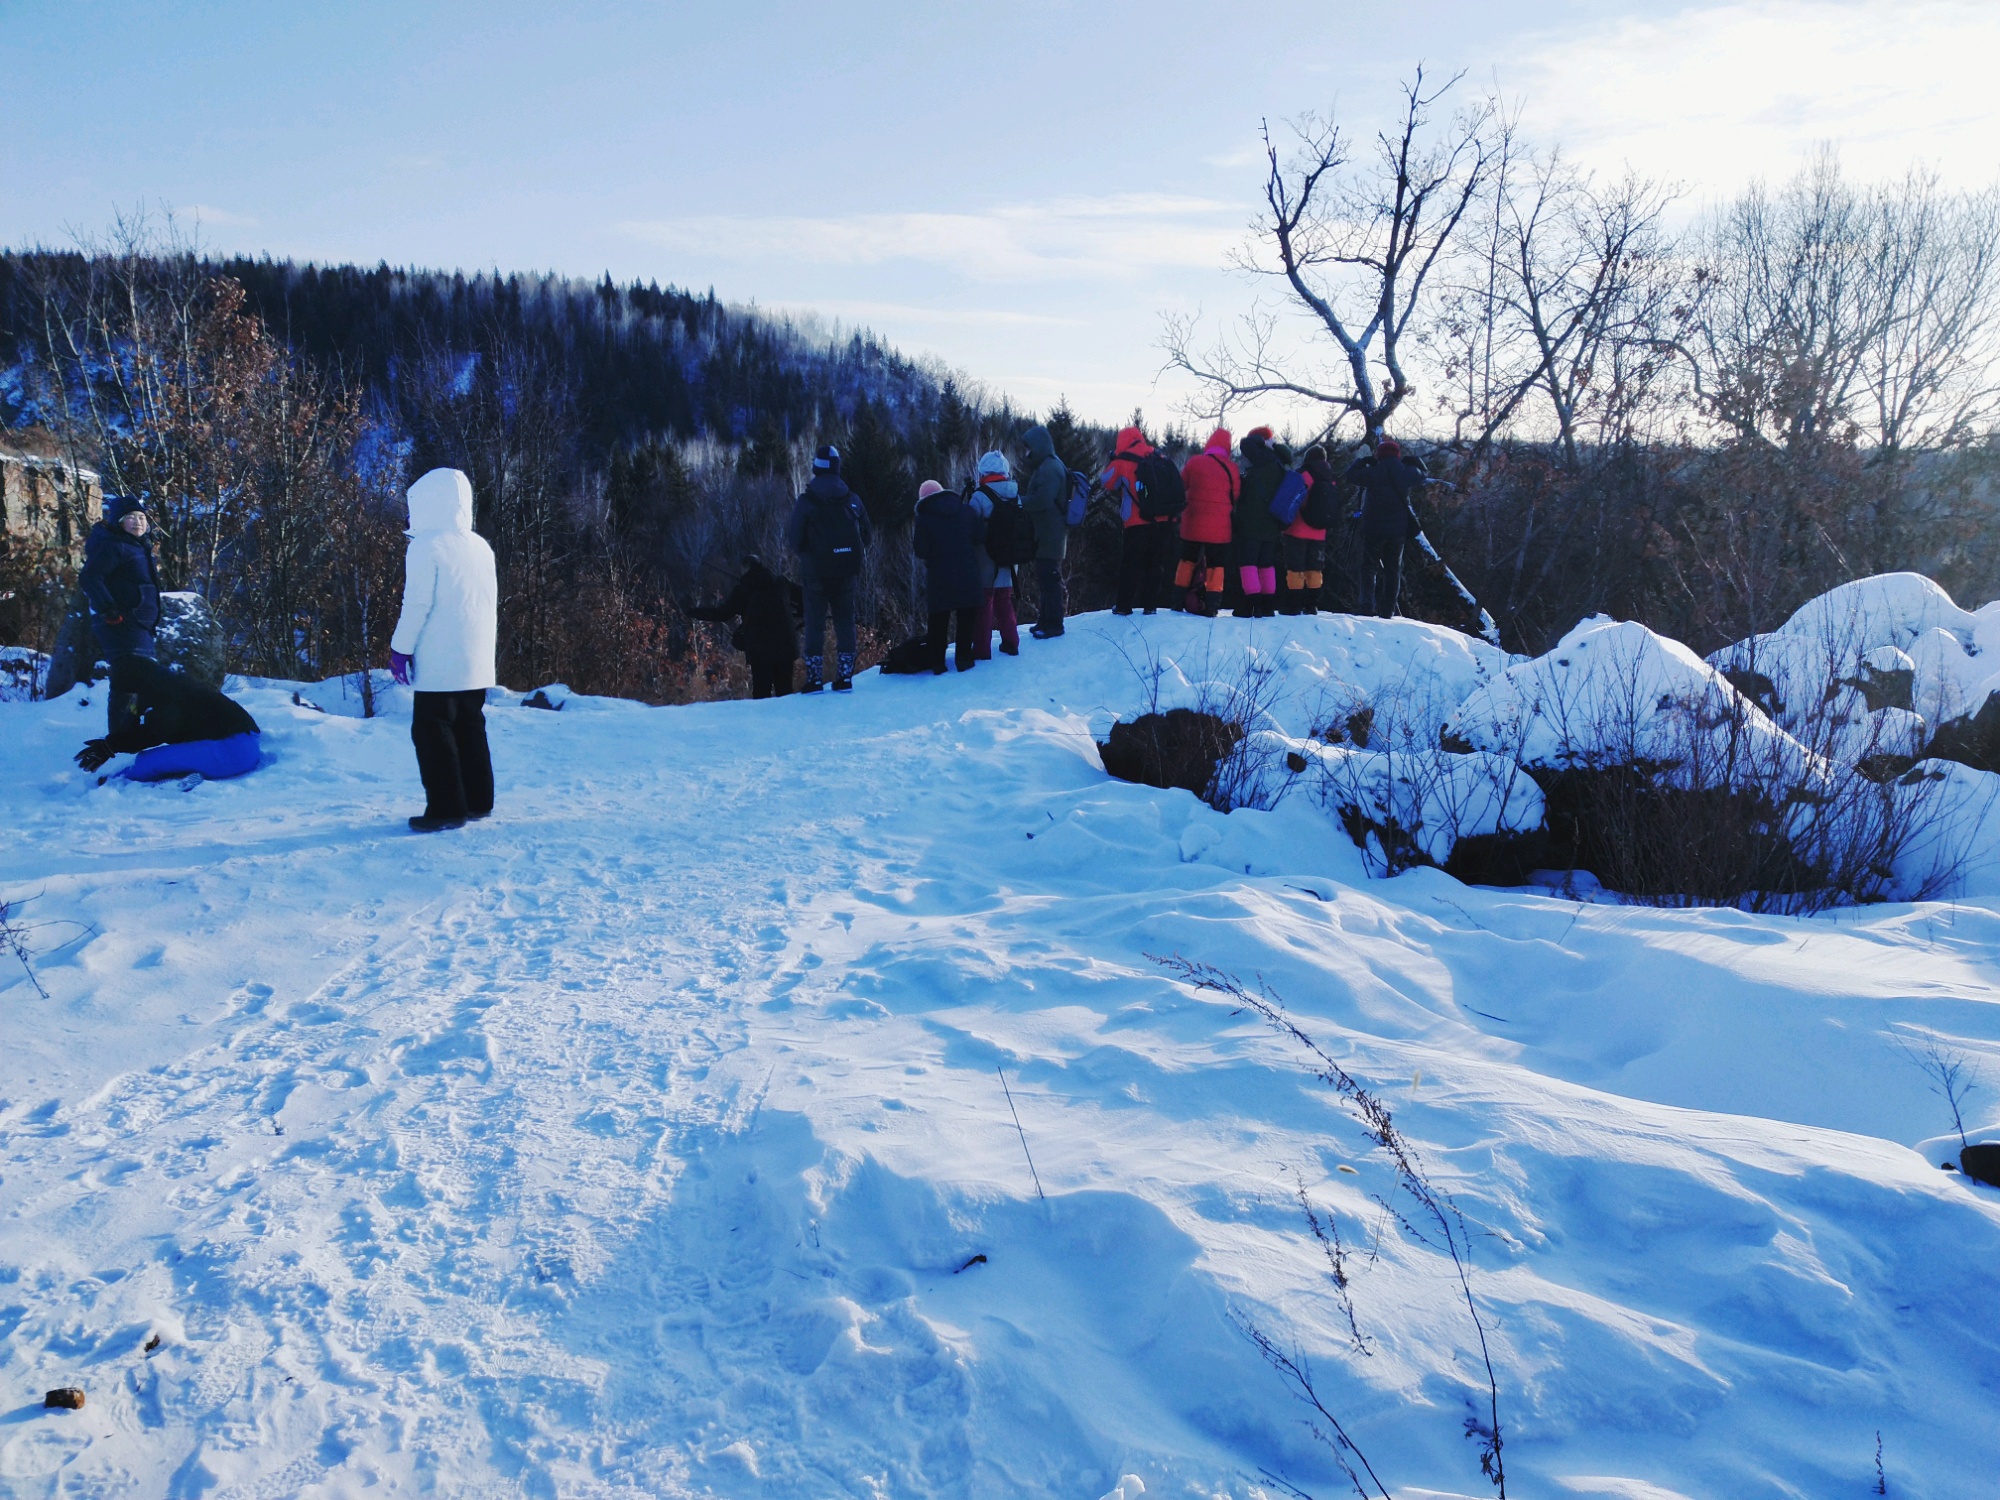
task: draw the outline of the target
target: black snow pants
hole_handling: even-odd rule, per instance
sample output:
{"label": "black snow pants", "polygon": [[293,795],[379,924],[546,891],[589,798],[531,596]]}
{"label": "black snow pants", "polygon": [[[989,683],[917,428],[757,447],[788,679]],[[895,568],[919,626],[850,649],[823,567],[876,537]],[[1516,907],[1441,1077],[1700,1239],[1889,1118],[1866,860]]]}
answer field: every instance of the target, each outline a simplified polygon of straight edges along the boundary
{"label": "black snow pants", "polygon": [[1154,522],[1126,527],[1123,532],[1115,608],[1129,614],[1135,607],[1151,613],[1159,606],[1171,573],[1178,535],[1172,522]]}
{"label": "black snow pants", "polygon": [[1390,533],[1364,534],[1362,540],[1360,613],[1388,618],[1395,615],[1400,587],[1400,576],[1406,539],[1403,530]]}
{"label": "black snow pants", "polygon": [[425,816],[436,819],[460,819],[490,814],[494,803],[494,780],[484,719],[485,689],[414,693],[411,735],[427,800]]}
{"label": "black snow pants", "polygon": [[927,660],[932,672],[940,674],[946,671],[946,645],[955,643],[955,665],[959,671],[969,670],[974,664],[981,608],[974,607],[930,613],[926,642]]}
{"label": "black snow pants", "polygon": [[789,657],[781,659],[752,656],[748,658],[750,668],[753,700],[787,695],[792,691],[795,658]]}

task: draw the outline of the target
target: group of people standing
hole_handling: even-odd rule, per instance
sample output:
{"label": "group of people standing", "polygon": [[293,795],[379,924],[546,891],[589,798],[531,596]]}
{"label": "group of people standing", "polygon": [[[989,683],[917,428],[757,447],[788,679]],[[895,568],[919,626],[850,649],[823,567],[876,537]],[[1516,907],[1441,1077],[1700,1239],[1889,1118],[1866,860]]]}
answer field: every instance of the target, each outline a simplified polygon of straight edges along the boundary
{"label": "group of people standing", "polygon": [[1239,460],[1231,457],[1232,433],[1221,427],[1178,468],[1132,425],[1117,434],[1115,455],[1102,476],[1102,487],[1119,500],[1124,527],[1115,614],[1154,613],[1162,604],[1213,617],[1222,605],[1229,567],[1235,567],[1241,598],[1234,612],[1250,618],[1318,612],[1326,576],[1328,538],[1343,516],[1338,496],[1345,485],[1357,493],[1361,548],[1360,613],[1388,616],[1396,612],[1404,547],[1421,529],[1411,501],[1423,486],[1437,482],[1392,439],[1380,438],[1336,478],[1326,447],[1313,443],[1295,466],[1292,451],[1264,426],[1243,437]]}
{"label": "group of people standing", "polygon": [[[1317,613],[1328,569],[1328,538],[1342,520],[1341,493],[1352,488],[1361,554],[1360,611],[1387,616],[1396,612],[1404,547],[1420,531],[1412,500],[1433,478],[1393,440],[1379,437],[1337,476],[1325,447],[1314,443],[1299,460],[1266,426],[1248,432],[1237,452],[1230,431],[1218,427],[1199,451],[1178,465],[1133,425],[1118,432],[1111,460],[1093,481],[1066,468],[1045,426],[1030,427],[1020,438],[1023,479],[1003,450],[988,451],[960,491],[926,479],[918,490],[912,547],[924,566],[928,632],[888,655],[885,670],[945,672],[948,653],[960,671],[992,656],[996,630],[1003,655],[1021,649],[1015,586],[1032,567],[1039,609],[1030,633],[1040,640],[1063,635],[1066,607],[1062,569],[1071,528],[1086,492],[1100,490],[1118,506],[1123,529],[1114,615],[1172,607],[1210,616],[1219,612],[1232,566],[1240,592],[1238,617]],[[823,640],[831,622],[837,647],[830,687],[849,691],[855,666],[855,586],[872,531],[867,510],[842,477],[840,450],[828,444],[815,452],[813,477],[795,504],[787,534],[804,582],[794,587],[753,554],[731,593],[718,604],[691,609],[695,619],[742,622],[731,640],[750,660],[753,698],[789,693],[803,618],[806,693],[828,687]]]}
{"label": "group of people standing", "polygon": [[[1021,625],[1015,601],[1016,581],[1031,568],[1037,581],[1039,610],[1029,633],[1040,640],[1064,634],[1065,600],[1062,567],[1068,543],[1071,475],[1044,426],[1023,433],[1024,477],[1018,480],[1004,451],[984,453],[962,492],[927,479],[918,491],[914,532],[915,555],[925,563],[930,630],[918,645],[924,661],[939,670],[954,639],[961,669],[991,655],[996,630],[1002,654],[1019,654]],[[786,537],[799,566],[801,583],[793,586],[754,553],[743,558],[744,571],[729,594],[717,604],[691,608],[693,618],[722,623],[740,621],[730,641],[749,658],[753,699],[792,692],[794,666],[804,656],[803,692],[850,691],[856,662],[855,593],[863,557],[873,535],[868,512],[842,476],[842,454],[830,443],[815,450],[812,478],[795,502]],[[829,624],[835,637],[834,669],[829,675],[824,648]],[[803,654],[798,643],[801,619],[805,630]]]}

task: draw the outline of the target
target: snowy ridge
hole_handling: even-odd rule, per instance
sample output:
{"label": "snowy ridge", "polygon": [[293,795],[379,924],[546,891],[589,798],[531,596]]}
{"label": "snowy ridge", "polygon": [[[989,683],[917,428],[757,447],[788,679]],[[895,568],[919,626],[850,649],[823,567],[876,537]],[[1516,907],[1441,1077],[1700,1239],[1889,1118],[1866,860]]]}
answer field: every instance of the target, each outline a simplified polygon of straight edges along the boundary
{"label": "snowy ridge", "polygon": [[[497,817],[433,840],[400,832],[416,791],[400,695],[376,721],[294,704],[294,684],[237,684],[266,733],[269,764],[232,784],[95,787],[66,757],[102,720],[91,693],[0,706],[0,899],[22,900],[46,1005],[9,964],[0,985],[0,1490],[20,1495],[1106,1496],[1275,1496],[1265,1470],[1327,1497],[1346,1490],[1238,1320],[1300,1345],[1396,1495],[1489,1494],[1462,1426],[1478,1380],[1465,1313],[1436,1254],[1381,1221],[1387,1171],[1294,1053],[1257,1020],[1168,979],[1153,957],[1177,953],[1271,985],[1304,1027],[1382,1096],[1477,1229],[1475,1283],[1497,1349],[1511,1488],[1521,1494],[1784,1497],[1867,1493],[1879,1434],[1891,1494],[1937,1500],[1982,1493],[2000,1469],[2000,1335],[1977,1293],[2000,1253],[2000,1193],[1939,1171],[1951,1120],[1897,1040],[1942,1037],[1986,1070],[1967,1125],[2000,1139],[2000,908],[1993,899],[1850,910],[1815,919],[1629,907],[1465,887],[1432,870],[1377,882],[1333,818],[1304,796],[1221,815],[1191,796],[1107,780],[1092,742],[1117,717],[1239,689],[1245,660],[1270,663],[1261,730],[1299,743],[1366,698],[1431,732],[1520,664],[1451,632],[1405,622],[1082,617],[1063,639],[943,680],[862,677],[852,697],[659,709],[571,696],[555,714],[494,694]],[[1295,1199],[1295,1176],[1356,1247],[1355,1306],[1372,1354],[1355,1353]],[[40,1391],[73,1382],[90,1395],[83,1413],[42,1413]]]}

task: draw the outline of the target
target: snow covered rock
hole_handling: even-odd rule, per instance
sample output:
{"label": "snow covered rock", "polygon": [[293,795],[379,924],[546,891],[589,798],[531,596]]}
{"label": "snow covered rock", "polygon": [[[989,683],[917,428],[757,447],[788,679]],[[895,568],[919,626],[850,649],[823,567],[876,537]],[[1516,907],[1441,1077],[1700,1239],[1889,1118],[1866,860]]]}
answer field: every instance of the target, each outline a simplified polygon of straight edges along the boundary
{"label": "snow covered rock", "polygon": [[1929,752],[1985,769],[2000,769],[2000,704],[1982,724],[1979,717],[2000,687],[2000,602],[1973,613],[1963,610],[1934,582],[1917,574],[1897,573],[1856,580],[1809,601],[1777,630],[1733,644],[1711,655],[1708,660],[1782,727],[1809,746],[1849,765],[1883,754],[1868,735],[1854,732],[1858,714],[1845,699],[1850,691],[1863,697],[1869,715],[1885,709],[1909,710],[1934,730]]}
{"label": "snow covered rock", "polygon": [[[226,672],[226,643],[220,623],[203,598],[194,592],[177,591],[160,594],[161,617],[156,630],[157,659],[212,687],[221,688]],[[79,590],[66,612],[47,674],[45,691],[48,697],[60,697],[78,682],[96,680],[99,657],[97,644],[90,627],[87,607]]]}
{"label": "snow covered rock", "polygon": [[1231,757],[1240,769],[1246,804],[1270,809],[1290,794],[1307,795],[1345,829],[1375,874],[1392,874],[1420,865],[1438,866],[1468,882],[1517,884],[1539,865],[1546,845],[1543,795],[1536,783],[1507,757],[1477,752],[1464,755],[1431,748],[1378,751],[1265,734],[1247,736]]}
{"label": "snow covered rock", "polygon": [[226,646],[221,625],[205,600],[198,593],[179,591],[160,594],[161,617],[156,633],[158,660],[211,687],[221,688],[226,672]]}
{"label": "snow covered rock", "polygon": [[1960,1170],[1971,1179],[1992,1187],[2000,1187],[2000,1143],[1967,1144],[1960,1152]]}
{"label": "snow covered rock", "polygon": [[1509,668],[1500,680],[1469,695],[1444,727],[1447,746],[1508,756],[1523,766],[1552,772],[1637,767],[1658,783],[1692,789],[1719,785],[1769,790],[1775,780],[1790,788],[1810,782],[1820,773],[1814,758],[1734,688],[1721,672],[1684,646],[1633,622],[1617,622],[1601,616],[1582,622],[1545,655]]}

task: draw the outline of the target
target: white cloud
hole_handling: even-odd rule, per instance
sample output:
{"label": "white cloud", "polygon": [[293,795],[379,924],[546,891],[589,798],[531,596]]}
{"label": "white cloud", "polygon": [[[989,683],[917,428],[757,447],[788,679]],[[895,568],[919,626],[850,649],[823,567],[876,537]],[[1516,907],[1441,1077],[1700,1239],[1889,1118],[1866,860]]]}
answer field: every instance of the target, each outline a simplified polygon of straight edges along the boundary
{"label": "white cloud", "polygon": [[619,223],[619,232],[666,248],[703,253],[727,261],[776,261],[827,266],[869,266],[905,262],[944,266],[974,281],[1013,282],[1135,276],[1158,267],[1213,269],[1243,234],[1240,206],[1201,198],[1146,194],[1124,194],[1002,206],[979,213],[863,213],[834,216],[701,216]]}
{"label": "white cloud", "polygon": [[1817,142],[1834,141],[1851,173],[1867,179],[1898,175],[1915,161],[1932,165],[1958,186],[1983,186],[2000,174],[1992,75],[2000,50],[2000,4],[1979,0],[1743,0],[1621,19],[1584,31],[1523,35],[1515,57],[1497,70],[1502,89],[1525,100],[1531,133],[1563,142],[1594,164],[1612,168],[1628,163],[1652,176],[1684,183],[1699,197],[1731,193],[1755,177],[1787,178]]}

